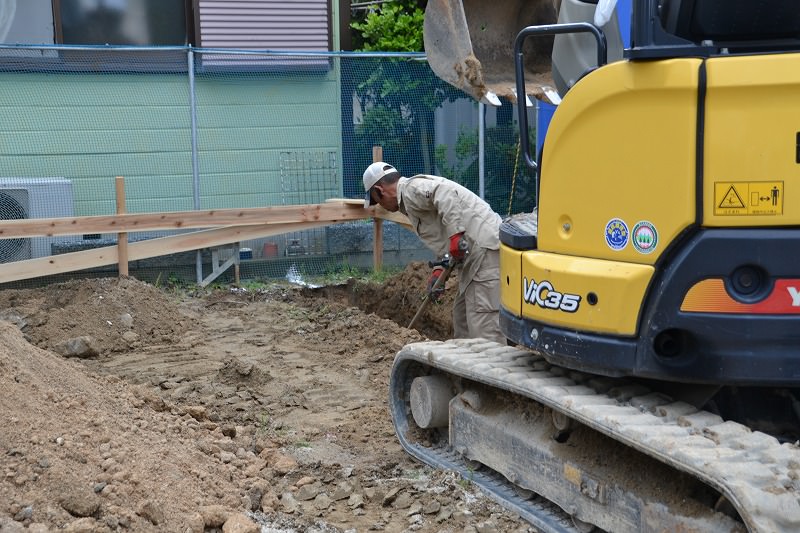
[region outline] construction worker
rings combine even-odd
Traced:
[[[377,162],[370,165],[363,174],[363,182],[366,193],[364,208],[377,204],[391,212],[399,211],[408,217],[415,231],[428,248],[440,257],[448,253],[458,261],[459,287],[453,309],[454,338],[484,338],[503,343],[507,341],[499,326],[499,229],[502,219],[484,200],[466,188],[446,178],[430,175],[416,175],[410,178],[404,177],[391,165],[384,162]],[[428,280],[429,292],[443,271],[443,267],[436,267]],[[439,295],[428,293],[433,299]]]

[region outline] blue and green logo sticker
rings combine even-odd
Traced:
[[[623,220],[617,218],[613,218],[606,224],[605,231],[605,240],[608,246],[613,250],[618,251],[624,249],[628,243],[629,235],[629,228]]]
[[[648,221],[640,221],[633,227],[631,240],[634,247],[639,253],[646,254],[652,253],[656,248],[658,241],[658,234],[654,225]]]

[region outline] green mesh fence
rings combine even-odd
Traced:
[[[446,176],[481,194],[503,216],[532,209],[535,183],[519,152],[516,111],[508,101],[500,108],[485,107],[435,77],[421,54],[292,53],[180,48],[1,46],[0,55],[0,219],[101,215],[115,214],[115,177],[125,177],[127,212],[134,213],[307,204],[334,198],[363,198],[361,174],[372,160],[373,146],[382,146],[384,159],[405,174],[430,173]],[[343,268],[370,268],[372,264],[372,224],[367,220],[239,243],[242,279],[282,277],[291,272],[316,277]],[[116,244],[116,234],[0,239],[0,262],[4,263]],[[204,250],[130,262],[130,273],[144,280],[178,278],[195,282],[209,273],[211,252]],[[412,260],[433,258],[413,233],[387,222],[384,232],[384,264],[401,267]],[[74,277],[117,275],[116,265],[22,282],[14,285],[38,284]],[[130,242],[164,236],[171,232],[130,232]],[[232,273],[224,273],[219,280],[229,281]]]

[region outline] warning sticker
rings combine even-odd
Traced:
[[[714,182],[714,215],[721,216],[783,215],[784,196],[784,181],[764,182]]]

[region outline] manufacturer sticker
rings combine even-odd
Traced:
[[[605,231],[605,240],[610,249],[618,251],[624,249],[627,245],[629,237],[629,229],[625,222],[617,218],[613,218],[606,224]]]
[[[652,253],[656,248],[658,241],[658,234],[654,225],[648,221],[640,221],[635,224],[631,233],[631,241],[633,246],[639,253],[646,254]]]
[[[722,216],[782,215],[784,202],[784,181],[764,182],[714,182],[714,215]]]
[[[526,276],[523,279],[523,301],[532,305],[537,305],[545,309],[549,309],[558,310],[569,313],[573,313],[577,311],[580,304],[581,296],[573,294],[562,293],[555,290],[551,282],[544,280],[537,283],[532,279],[529,281]]]

